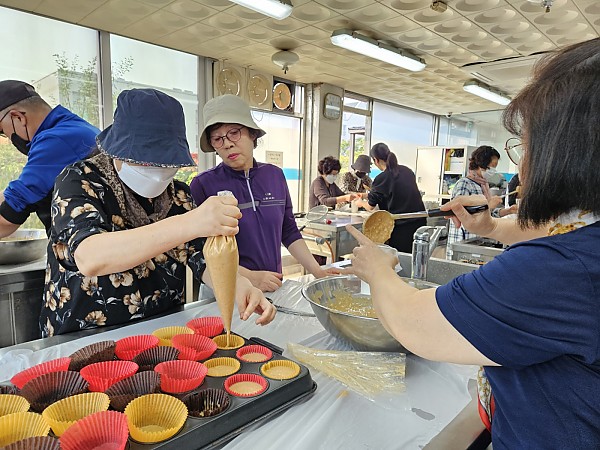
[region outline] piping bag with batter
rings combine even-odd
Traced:
[[[227,335],[227,348],[229,345],[232,319],[235,301],[236,284],[239,262],[239,256],[237,242],[235,236],[209,236],[206,241],[203,248],[203,252],[209,274],[213,285],[213,289],[221,316]],[[228,195],[234,196],[230,191],[220,191],[217,195],[221,196]]]

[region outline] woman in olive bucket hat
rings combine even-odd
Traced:
[[[256,162],[253,154],[259,137],[265,136],[265,132],[254,121],[248,104],[236,95],[224,95],[207,101],[203,110],[204,123],[200,139],[201,149],[205,152],[216,151],[223,161],[215,167],[200,174],[192,180],[190,187],[193,198],[199,204],[219,191],[226,190],[233,192],[243,213],[239,223],[240,233],[236,236],[240,259],[240,273],[249,279],[253,285],[266,292],[276,290],[282,283],[281,244],[285,245],[294,258],[310,273],[317,277],[323,277],[331,273],[340,273],[335,270],[324,271],[310,252],[298,229],[293,214],[292,203],[284,174],[280,168],[271,164]]]
[[[185,265],[190,266],[196,278],[210,284],[202,253],[205,235],[236,235],[240,214],[235,199],[228,197],[211,197],[195,209],[187,185],[174,179],[177,168],[195,165],[187,145],[183,108],[176,99],[153,89],[125,90],[119,95],[113,123],[96,137],[99,154],[89,159],[67,166],[56,180],[52,205],[52,221],[45,289],[40,324],[43,337],[93,327],[119,324],[169,311],[184,303]],[[265,324],[273,319],[275,310],[260,291],[246,279],[240,276],[236,295],[238,306],[245,320],[254,312],[261,314],[256,323]]]

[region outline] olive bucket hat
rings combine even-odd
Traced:
[[[214,152],[214,149],[210,143],[207,134],[207,129],[212,125],[220,123],[225,124],[238,124],[253,129],[257,132],[257,137],[261,137],[265,135],[265,131],[259,128],[252,117],[249,105],[241,98],[235,95],[229,94],[210,99],[204,106],[203,111],[204,124],[200,138],[200,147],[204,153]]]
[[[113,124],[109,126],[96,137],[97,144],[100,150],[111,157],[128,162],[153,166],[177,168],[197,165],[190,154],[186,136],[184,112],[181,104],[174,98],[164,93],[154,89],[132,89],[122,91],[117,98],[117,106],[114,116]]]
[[[367,155],[359,155],[351,166],[355,171],[369,173],[371,169],[371,158]]]

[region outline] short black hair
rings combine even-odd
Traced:
[[[330,174],[334,170],[339,172],[341,169],[341,165],[340,161],[336,158],[332,156],[328,156],[319,161],[318,166],[318,172],[322,175],[326,175]]]
[[[518,219],[522,227],[544,225],[562,214],[574,209],[600,214],[600,191],[598,184],[600,169],[600,128],[597,121],[600,116],[600,37],[566,47],[543,58],[535,66],[531,82],[516,96],[503,113],[504,126],[511,133],[522,137],[524,152],[519,169],[521,186]]]
[[[490,146],[484,145],[474,150],[469,160],[469,170],[475,170],[479,168],[486,169],[488,168],[494,156],[500,160],[500,155],[498,151],[494,148]]]

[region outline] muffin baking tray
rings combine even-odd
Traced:
[[[317,387],[306,367],[282,356],[282,349],[259,338],[247,339],[235,334],[243,345],[234,349],[218,348],[208,359],[203,361],[209,368],[209,373],[198,387],[188,392],[171,394],[196,409],[204,409],[205,413],[193,412],[191,408],[182,428],[172,438],[156,443],[141,443],[130,437],[126,448],[130,450],[211,449],[219,446],[230,440],[252,425],[269,418],[309,397]],[[249,385],[260,385],[259,393],[237,394],[233,391]],[[259,363],[251,360],[262,359],[255,350],[261,349],[266,354]],[[165,375],[161,375],[161,389],[166,393],[163,384]],[[227,365],[231,365],[231,372],[219,377],[228,370]]]

